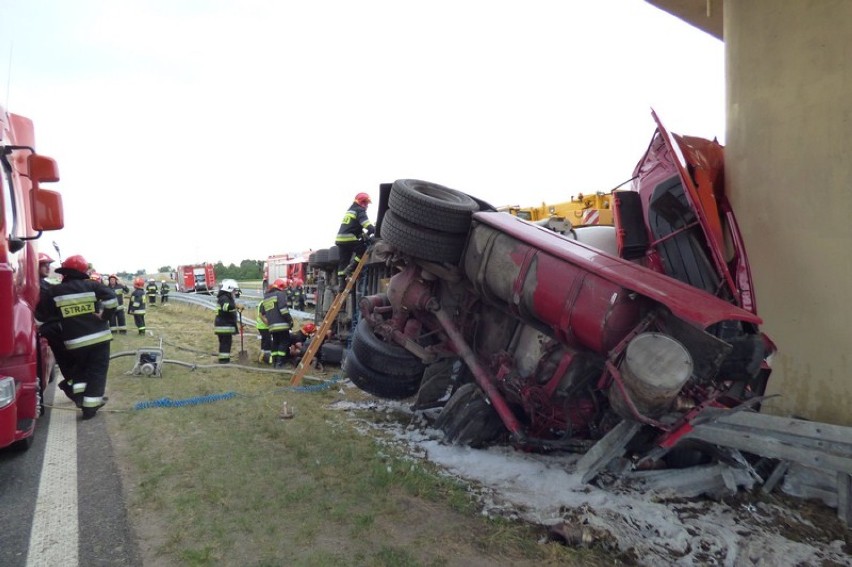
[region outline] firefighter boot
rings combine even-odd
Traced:
[[[360,261],[360,258],[356,256],[353,256],[349,263],[344,271],[344,282],[348,280],[351,276]]]
[[[94,407],[82,407],[82,414],[83,412],[82,419],[87,420],[94,418],[97,413],[97,411],[105,405],[105,401]]]

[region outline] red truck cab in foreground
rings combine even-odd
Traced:
[[[58,170],[54,159],[36,154],[33,124],[29,119],[9,113],[0,107],[0,191],[2,198],[0,205],[0,331],[0,448],[11,446],[24,449],[31,445],[36,420],[43,411],[42,395],[55,363],[45,341],[38,338],[34,313],[39,297],[38,249],[37,242],[43,231],[61,229],[64,223],[61,197],[58,193],[40,188],[40,183],[58,181]]]

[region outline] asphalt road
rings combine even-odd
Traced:
[[[34,443],[27,452],[0,451],[0,512],[2,519],[0,530],[0,565],[5,567],[58,566],[66,567],[89,566],[142,565],[138,547],[128,523],[118,470],[102,416],[86,421],[81,421],[81,414],[60,392],[56,399],[56,407],[48,408],[44,417],[38,420]],[[50,385],[46,397],[47,405],[54,405],[55,383]]]

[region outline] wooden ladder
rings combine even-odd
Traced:
[[[300,385],[308,368],[319,350],[335,319],[357,281],[363,268],[367,261],[369,256],[369,252],[365,252],[348,280],[344,289],[338,293],[326,314],[316,334],[312,339],[308,348],[297,367],[291,380],[291,385]]]

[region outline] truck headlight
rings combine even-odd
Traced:
[[[0,378],[0,408],[5,407],[15,401],[15,395],[16,391],[14,378],[10,377]]]

